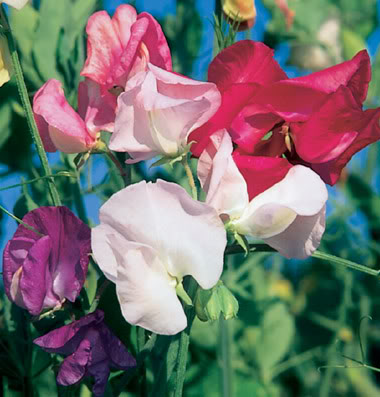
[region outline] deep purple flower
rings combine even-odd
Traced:
[[[45,335],[34,340],[33,342],[49,353],[59,353],[67,356],[64,360],[59,370],[57,377],[57,383],[64,386],[72,385],[80,381],[84,377],[89,376],[93,376],[95,381],[92,391],[95,396],[103,396],[111,368],[126,370],[136,366],[136,362],[132,355],[129,353],[121,342],[110,330],[103,321],[104,315],[103,311],[98,310],[76,321],[52,331]]]
[[[33,315],[39,315],[43,309],[59,307],[66,299],[74,303],[85,281],[91,249],[90,238],[90,228],[79,219],[66,207],[41,207],[29,212],[23,217],[23,222],[35,229],[39,234],[23,226],[19,225],[12,239],[7,243],[3,255],[3,275],[5,291],[9,299],[18,305],[26,309]]]

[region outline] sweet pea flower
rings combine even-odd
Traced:
[[[118,97],[118,110],[115,122],[115,128],[109,143],[110,149],[123,152],[128,152],[132,158],[131,162],[136,162],[160,155],[171,158],[176,158],[185,152],[188,142],[187,138],[191,131],[205,123],[216,111],[220,104],[220,94],[214,83],[206,83],[193,80],[175,73],[166,71],[148,63],[148,70],[137,74],[128,81],[125,92]]]
[[[170,51],[166,39],[158,22],[149,14],[144,12],[137,15],[136,11],[132,6],[124,4],[117,8],[112,18],[104,11],[96,12],[89,18],[86,29],[88,37],[87,46],[87,58],[81,74],[97,83],[101,88],[102,95],[115,88],[123,90],[128,78],[140,71],[145,70],[148,62],[167,70],[172,68]]]
[[[254,184],[260,185],[253,194],[249,190],[245,179],[235,163],[235,159],[243,165],[246,160],[243,156],[233,158],[232,153],[233,148],[231,138],[226,130],[220,130],[211,137],[210,143],[199,159],[198,174],[201,184],[207,194],[206,202],[214,207],[226,222],[229,229],[236,233],[260,239],[279,251],[283,255],[288,258],[304,258],[311,255],[318,247],[325,228],[325,204],[327,200],[327,189],[317,174],[308,168],[300,165],[292,166],[287,166],[284,159],[273,159],[277,162],[276,167],[285,174],[283,179],[263,190],[263,177],[260,178],[260,169],[255,173]],[[261,167],[265,176],[265,158],[255,158],[262,163]],[[263,191],[257,194],[258,189]]]
[[[190,135],[189,140],[199,142],[191,147],[194,154],[199,155],[208,142],[210,135],[222,128],[226,128],[240,151],[246,154],[279,157],[284,156],[294,164],[307,165],[320,175],[325,182],[332,185],[336,183],[342,169],[356,152],[380,138],[380,108],[363,111],[362,106],[366,97],[371,75],[369,56],[365,50],[361,51],[351,60],[309,75],[297,78],[289,79],[274,60],[272,51],[262,43],[245,40],[234,44],[223,51],[214,59],[209,68],[209,80],[216,83],[222,94],[222,104],[219,110],[210,121]],[[269,133],[273,135],[264,143],[263,138]]]
[[[4,84],[10,80],[12,67],[11,56],[9,51],[8,44],[6,38],[2,35],[0,33],[0,87]]]
[[[255,4],[254,0],[221,0],[223,12],[226,18],[230,21],[239,23],[238,30],[240,31],[250,29],[254,24],[256,16],[256,11]]]
[[[100,134],[100,130],[112,131],[115,114],[114,113],[114,108],[106,102],[100,96],[99,87],[93,82],[89,80],[80,83],[78,90],[78,113],[71,107],[65,98],[61,83],[58,80],[50,79],[38,90],[34,97],[33,104],[34,115],[44,147],[47,152],[54,152],[58,150],[67,153],[75,153],[88,152],[92,150],[97,150],[101,144],[98,140]]]
[[[173,335],[181,331],[187,326],[187,319],[176,293],[182,285],[183,276],[191,275],[203,289],[212,288],[217,282],[223,269],[223,255],[226,244],[226,233],[223,224],[214,208],[191,198],[184,189],[176,184],[159,180],[154,184],[143,181],[129,186],[113,195],[101,208],[99,214],[100,224],[92,229],[92,246],[94,258],[107,278],[116,284],[116,291],[124,318],[130,323],[147,329],[159,334]]]
[[[63,386],[67,386],[75,384],[85,377],[90,376],[94,377],[95,383],[92,390],[94,396],[99,397],[104,395],[111,367],[120,370],[127,370],[136,366],[136,361],[121,342],[110,330],[104,322],[104,313],[100,309],[76,321],[52,331],[34,340],[34,343],[47,352],[60,354],[67,356],[61,365],[57,377],[57,383]]]
[[[6,5],[11,6],[19,10],[25,6],[28,2],[28,0],[0,0],[0,4],[3,3],[8,4]]]
[[[5,291],[9,299],[19,306],[28,310],[31,315],[39,315],[43,309],[59,308],[66,299],[72,302],[76,300],[84,283],[88,267],[90,248],[90,228],[79,219],[66,207],[41,207],[31,211],[24,216],[22,221],[35,230],[28,229],[20,223],[12,239],[8,241],[3,253],[3,278]]]

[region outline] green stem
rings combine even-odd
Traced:
[[[45,150],[44,150],[40,135],[34,119],[33,112],[30,102],[28,92],[26,86],[14,39],[2,5],[0,5],[0,20],[5,32],[5,35],[7,39],[11,55],[13,68],[19,93],[24,110],[31,135],[41,162],[44,176],[50,176],[51,172]],[[47,184],[54,206],[61,206],[61,201],[53,178],[46,178]]]
[[[223,316],[219,316],[219,336],[218,351],[220,366],[221,391],[222,390],[221,396],[225,397],[229,397],[233,396],[232,387],[232,383],[233,375],[231,363],[231,354],[230,350],[231,344],[231,338],[229,326],[230,326],[229,320],[225,320]]]
[[[179,344],[178,356],[177,360],[178,364],[177,367],[175,383],[174,392],[174,397],[182,397],[183,388],[186,372],[187,359],[188,355],[188,350],[190,339],[190,332],[193,321],[195,317],[195,313],[194,306],[190,306],[186,305],[184,309],[187,319],[187,326],[185,330],[181,332]],[[191,276],[187,281],[188,281],[186,290],[189,297],[193,300],[195,296],[198,287],[196,282]]]
[[[108,157],[117,168],[124,182],[124,185],[127,186],[131,183],[131,171],[129,165],[125,170],[122,165],[118,159],[113,153],[112,151],[108,150],[107,149],[106,154]]]
[[[16,221],[17,222],[24,226],[26,228],[34,232],[41,237],[45,236],[39,232],[31,226],[27,224],[17,217],[8,211],[3,207],[0,204],[0,210],[1,210]]]
[[[317,250],[311,256],[314,258],[324,260],[334,264],[344,266],[376,277],[380,277],[380,270],[376,270],[363,265],[361,265],[346,259],[340,258],[336,256],[322,252]],[[259,243],[249,244],[249,252],[278,252],[265,244]],[[242,247],[238,245],[233,245],[226,247],[225,255],[245,253]]]
[[[342,281],[344,288],[340,305],[339,306],[337,323],[338,321],[338,326],[331,339],[331,343],[327,350],[327,367],[325,375],[322,380],[321,384],[320,393],[320,397],[328,397],[330,393],[330,388],[333,377],[336,370],[333,364],[334,364],[336,352],[336,340],[338,339],[340,330],[346,325],[347,315],[347,309],[349,305],[351,298],[353,279],[352,273],[348,272],[344,272],[342,276]]]
[[[198,195],[197,193],[197,189],[195,183],[194,177],[188,162],[188,156],[184,156],[181,162],[183,166],[186,173],[191,190],[193,199],[196,200],[197,200]]]
[[[11,185],[1,188],[0,187],[0,191],[3,191],[22,186],[30,184],[38,181],[42,179],[53,178],[59,177],[63,177],[78,178],[75,175],[65,171],[55,174],[46,175],[46,176],[39,177],[16,184]]]

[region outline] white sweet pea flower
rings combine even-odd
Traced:
[[[317,174],[309,168],[299,165],[293,166],[282,180],[249,201],[247,185],[231,155],[233,149],[231,139],[226,130],[221,130],[211,137],[211,142],[200,157],[198,167],[198,176],[207,195],[206,202],[214,207],[223,218],[228,220],[230,228],[239,234],[261,239],[274,248],[287,258],[304,258],[311,255],[318,247],[325,228],[325,204],[328,196],[326,186]]]
[[[187,321],[181,304],[176,293],[176,288],[186,275],[192,275],[203,289],[212,288],[220,278],[223,266],[223,256],[226,243],[226,234],[223,224],[214,208],[206,204],[194,200],[178,185],[159,180],[154,184],[143,181],[125,188],[112,196],[100,209],[100,225],[92,229],[92,246],[94,257],[106,277],[116,284],[116,290],[123,315],[129,323],[140,326],[159,334],[176,334],[186,327]]]
[[[160,155],[171,158],[175,158],[181,155],[188,145],[187,138],[192,131],[202,125],[212,117],[220,105],[221,97],[215,84],[193,80],[175,73],[161,69],[149,63],[146,71],[139,72],[128,81],[125,91],[118,98],[118,105],[115,122],[115,128],[110,140],[109,146],[111,150],[129,153],[132,158],[129,162],[136,162]]]
[[[25,6],[28,2],[28,0],[0,0],[0,4],[3,3],[4,3],[15,8],[19,10]]]

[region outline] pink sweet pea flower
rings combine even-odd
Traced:
[[[256,171],[252,185],[259,185],[255,189],[255,195],[249,194],[247,184],[232,155],[232,141],[226,130],[220,130],[211,137],[210,143],[200,157],[198,167],[198,175],[202,186],[207,194],[206,202],[214,207],[227,223],[229,229],[240,234],[257,238],[262,240],[288,258],[304,258],[312,254],[318,247],[325,228],[325,204],[327,200],[327,189],[317,174],[308,168],[300,165],[290,167],[278,158],[276,166],[271,165],[269,175],[266,171],[266,158],[255,158],[260,162],[263,173]],[[249,167],[245,159],[241,157],[238,161]],[[277,182],[273,183],[281,173],[286,174]],[[264,179],[262,173],[266,176],[274,175]],[[258,166],[257,161],[253,166]]]
[[[191,131],[205,123],[216,111],[220,104],[220,93],[214,84],[197,81],[157,67],[149,63],[147,72],[140,72],[128,81],[125,92],[118,97],[118,110],[115,122],[115,128],[110,140],[109,148],[116,151],[128,152],[132,159],[132,163],[162,155],[166,157],[175,158],[183,153],[188,143],[188,136]]]
[[[124,88],[127,79],[139,71],[145,70],[148,62],[167,70],[172,70],[170,51],[160,25],[150,14],[144,12],[138,15],[132,6],[124,4],[119,6],[111,19],[105,11],[96,12],[89,18],[86,29],[88,37],[87,48],[87,58],[81,74],[97,83],[101,88],[101,94],[104,95],[107,91],[116,87]]]
[[[116,291],[124,318],[130,323],[147,329],[159,334],[175,334],[183,330],[187,324],[187,320],[176,292],[176,287],[181,283],[184,276],[191,275],[203,289],[212,288],[217,282],[223,270],[223,255],[226,244],[226,233],[223,224],[214,208],[191,198],[184,189],[176,184],[159,180],[154,184],[143,181],[127,187],[112,196],[100,209],[100,225],[92,229],[92,245],[94,257],[106,277],[116,284]]]
[[[36,122],[46,151],[49,152],[61,151],[65,153],[74,153],[87,152],[96,149],[97,142],[100,130],[112,131],[114,118],[114,109],[101,99],[98,86],[94,82],[87,80],[79,84],[78,93],[78,113],[71,107],[65,98],[61,83],[54,79],[50,79],[38,90],[34,97],[33,104],[33,109]]]
[[[210,121],[199,129],[193,132],[189,139],[199,142],[191,148],[194,154],[199,155],[208,142],[209,136],[221,128],[226,128],[241,151],[248,154],[280,157],[284,155],[294,164],[300,163],[309,166],[318,173],[326,183],[335,184],[342,169],[356,152],[380,138],[380,108],[362,111],[362,106],[366,97],[371,74],[369,57],[366,51],[361,51],[351,60],[321,71],[300,78],[288,79],[284,73],[273,59],[271,50],[262,44],[246,40],[236,43],[220,53],[211,64],[209,70],[209,80],[216,83],[222,94],[222,106]],[[272,137],[264,144],[262,139],[268,132],[272,132]],[[235,100],[236,105],[230,109],[227,104]]]
[[[23,222],[32,227],[35,231],[19,225],[13,237],[6,245],[3,255],[3,275],[5,292],[10,300],[21,307],[25,308],[33,315],[39,315],[43,309],[60,307],[66,298],[73,303],[78,296],[85,280],[89,260],[90,246],[90,228],[79,219],[66,207],[41,207],[31,211],[23,217]]]

